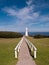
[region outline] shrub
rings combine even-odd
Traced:
[[[38,34],[39,35],[34,35],[34,38],[49,38],[49,36],[42,35]]]
[[[9,32],[5,31],[7,32],[0,32],[0,38],[18,38],[24,36],[20,33],[16,32]]]

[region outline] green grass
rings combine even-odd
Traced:
[[[35,39],[32,37],[28,37],[28,38],[37,48],[37,58],[35,60],[36,64],[39,65],[49,65],[49,38],[47,38]]]
[[[0,65],[16,65],[17,59],[15,59],[14,54],[14,49],[19,41],[21,39],[19,38],[7,38],[9,39],[4,38],[0,38]]]

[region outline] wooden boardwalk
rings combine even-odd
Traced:
[[[28,47],[24,39],[23,40],[20,50],[18,57],[18,61],[16,65],[36,65],[34,60],[33,59],[30,55]]]

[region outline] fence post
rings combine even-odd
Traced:
[[[33,48],[31,46],[31,51],[33,51]]]
[[[36,58],[36,50],[34,50],[34,58]]]
[[[17,58],[17,51],[15,49],[15,58]]]

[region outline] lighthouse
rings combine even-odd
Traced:
[[[28,36],[28,28],[26,28],[25,35],[26,36]]]

